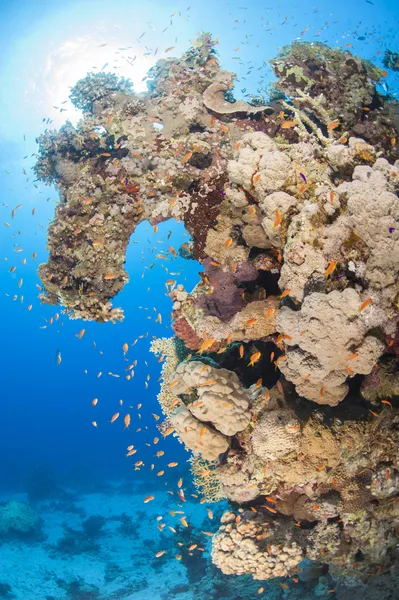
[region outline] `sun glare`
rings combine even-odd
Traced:
[[[148,70],[155,64],[156,58],[143,56],[143,49],[132,46],[118,47],[111,44],[97,44],[91,37],[66,40],[47,56],[43,71],[44,87],[46,102],[45,108],[48,113],[53,115],[54,124],[63,123],[67,117],[72,123],[77,121],[82,114],[74,108],[68,98],[72,86],[89,72],[97,73],[101,71],[115,73],[133,80],[135,92],[142,92],[147,90],[146,77]]]

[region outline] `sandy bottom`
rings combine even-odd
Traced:
[[[169,529],[179,526],[182,514],[171,515],[169,510],[183,511],[187,522],[198,528],[215,529],[215,520],[211,523],[205,506],[188,501],[184,504],[164,491],[155,493],[155,500],[144,503],[145,494],[126,495],[115,488],[115,492],[75,495],[72,489],[73,500],[69,509],[65,502],[51,501],[36,504],[35,510],[43,520],[43,529],[46,539],[38,543],[10,540],[0,545],[0,582],[11,585],[14,600],[90,599],[98,597],[105,600],[160,600],[176,597],[180,600],[193,600],[194,596],[187,579],[185,566],[174,557],[179,551],[176,534]],[[100,515],[107,519],[101,535],[95,538],[98,547],[97,551],[78,554],[57,551],[57,543],[65,534],[65,526],[82,531],[82,520],[95,515]],[[127,535],[119,531],[122,513],[133,518],[134,530]],[[210,538],[202,534],[197,546],[204,548],[201,560],[209,560]],[[17,495],[0,499],[1,503],[12,499],[27,503],[25,495]],[[156,558],[155,554],[166,549],[164,557]],[[98,589],[99,595],[94,597],[92,585]],[[166,524],[162,532],[157,528],[162,523]],[[68,588],[72,584],[76,588]]]

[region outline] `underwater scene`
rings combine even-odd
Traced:
[[[253,0],[114,0],[4,0],[0,7],[0,177],[1,335],[0,404],[0,600],[399,600],[399,4],[393,0],[281,0],[275,4]]]

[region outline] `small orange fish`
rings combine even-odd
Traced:
[[[243,358],[244,354],[244,346],[241,344],[239,348],[239,354],[240,358]]]
[[[156,558],[158,558],[164,555],[166,551],[167,550],[164,550],[157,552],[155,555]]]
[[[163,436],[166,437],[170,435],[174,431],[174,427],[170,427],[166,429],[164,433],[163,431]]]
[[[189,546],[188,551],[191,551],[195,549],[195,547],[196,549],[198,545],[197,544],[193,544]]]
[[[124,355],[125,354],[129,351],[128,350],[129,347],[127,343],[124,343],[122,347]]]
[[[255,324],[256,324],[257,320],[256,318],[252,318],[254,319],[250,319],[244,323],[244,326],[247,327],[251,326]]]
[[[261,352],[258,351],[258,352],[253,353],[250,358],[250,361],[247,366],[254,366],[255,363],[258,362],[261,356]]]
[[[111,423],[115,422],[118,418],[120,413],[118,412],[116,413],[112,416],[110,421]]]
[[[273,226],[273,228],[276,228],[281,224],[283,217],[280,210],[278,209],[276,209],[275,213],[276,215],[275,220]]]
[[[325,276],[327,277],[333,273],[336,268],[337,264],[337,260],[332,260],[328,266],[327,270],[325,272]]]
[[[298,122],[290,120],[286,121],[284,121],[281,125],[281,129],[287,129],[292,128],[298,125]]]
[[[177,257],[177,253],[175,249],[171,246],[168,246],[168,248],[171,253],[174,257]]]
[[[189,525],[188,524],[185,518],[183,517],[179,519],[181,520],[180,521],[184,527],[188,528]]]
[[[371,298],[369,298],[363,302],[359,308],[359,311],[363,311],[366,307],[370,305],[372,301]]]
[[[274,514],[278,512],[276,509],[270,507],[264,506],[264,508],[265,508],[269,511]]]
[[[335,120],[331,122],[330,122],[328,126],[328,130],[331,130],[329,131],[336,129],[340,124],[339,120]]]
[[[178,466],[178,462],[171,462],[166,465],[170,468],[172,468]]]
[[[143,502],[146,503],[150,502],[150,501],[154,500],[155,497],[152,495],[150,495],[146,497]]]
[[[359,353],[355,353],[351,355],[347,358],[344,360],[352,360],[356,359],[359,355]]]
[[[279,299],[283,299],[285,297],[289,295],[291,290],[289,289],[285,289],[279,297]]]
[[[211,379],[213,380],[208,380],[198,385],[200,386],[197,387],[201,387],[213,385],[218,381],[215,379]]]
[[[124,418],[125,429],[129,428],[131,420],[130,414],[126,414]]]
[[[95,427],[97,427],[98,426],[96,421],[92,421],[92,425]]]
[[[283,589],[288,590],[289,588],[290,587],[286,584],[282,583],[280,583],[280,585]]]
[[[98,398],[94,398],[92,401],[91,405],[93,406],[93,407],[97,405],[98,401]]]
[[[190,159],[192,157],[193,153],[191,151],[186,154],[185,155],[182,160],[183,165],[184,164],[187,163]]]
[[[104,280],[112,280],[117,278],[118,276],[116,274],[112,273],[106,273],[103,277]]]
[[[260,587],[257,592],[258,594],[262,594],[264,590],[264,588],[262,587]]]
[[[224,245],[224,246],[226,249],[230,247],[232,243],[232,241],[233,241],[231,237],[227,238],[227,239]]]
[[[392,408],[392,406],[391,402],[390,402],[387,400],[381,400],[381,403],[388,405]]]

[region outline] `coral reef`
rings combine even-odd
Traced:
[[[10,502],[0,505],[0,538],[13,537],[36,537],[40,536],[42,523],[40,518],[29,505],[15,501],[10,501]]]
[[[197,489],[209,502],[225,498],[232,505],[213,540],[212,560],[225,574],[246,574],[261,580],[283,577],[317,581],[317,595],[327,595],[331,580],[343,587],[380,584],[389,591],[397,566],[398,496],[399,492],[398,415],[399,182],[398,103],[376,91],[386,73],[366,60],[320,43],[292,43],[270,62],[277,78],[272,110],[264,100],[249,104],[231,97],[234,74],[221,70],[211,37],[204,33],[181,58],[160,59],[149,73],[148,94],[134,94],[129,83],[106,74],[81,80],[72,91],[73,100],[85,113],[75,129],[70,123],[39,138],[39,155],[35,169],[38,179],[57,184],[61,197],[48,235],[49,261],[38,268],[43,284],[42,301],[62,304],[71,318],[102,321],[122,320],[124,312],[110,303],[128,280],[124,267],[127,244],[138,223],[145,220],[154,226],[170,217],[183,222],[192,239],[178,254],[203,266],[198,284],[190,292],[177,282],[168,282],[174,338],[153,340],[151,350],[163,364],[159,401],[166,418],[158,427],[165,436],[173,433],[193,454],[191,461]]]

